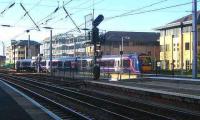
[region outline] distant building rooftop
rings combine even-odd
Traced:
[[[181,18],[171,22],[163,26],[161,26],[155,29],[157,30],[170,29],[170,28],[179,27],[182,25],[185,26],[193,24],[192,23],[192,14],[185,16]],[[200,24],[200,11],[198,11],[197,14],[197,23]]]
[[[16,41],[14,44],[17,46],[23,46],[28,45],[28,44],[28,40],[18,40],[20,41]],[[41,45],[41,43],[31,40],[30,39],[30,43],[29,44],[32,45]]]
[[[131,32],[115,31],[110,31],[105,34],[106,36],[106,41],[121,41],[122,39],[122,37],[129,37],[129,41],[133,41],[146,43],[149,44],[147,43],[151,43],[154,42],[152,43],[158,42],[158,40],[160,36],[160,34],[159,33],[151,32]]]

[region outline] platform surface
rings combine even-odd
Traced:
[[[56,120],[54,119],[59,120],[60,118],[47,109],[42,106],[29,97],[19,91],[11,86],[0,79],[0,120]]]
[[[0,90],[0,119],[3,120],[32,120],[32,119],[25,111],[22,107],[18,105],[16,101],[12,99],[10,95],[5,92],[1,87]]]

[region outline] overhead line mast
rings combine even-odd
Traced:
[[[197,38],[198,40],[197,31],[197,0],[193,0],[192,5],[192,27],[193,31],[192,29],[193,33],[193,54],[192,69],[192,78],[196,79],[197,77],[197,64],[198,66],[197,61],[197,50],[198,42]]]

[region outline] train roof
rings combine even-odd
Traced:
[[[103,58],[101,59],[108,58],[118,58],[122,56],[120,55],[105,55],[101,57]],[[123,54],[123,59],[125,57],[138,56],[138,54],[134,53],[136,54]]]
[[[25,61],[29,62],[30,61],[31,63],[32,59],[21,59],[16,61],[26,62]]]

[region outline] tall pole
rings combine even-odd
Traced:
[[[183,75],[183,23],[181,23],[181,75]]]
[[[28,34],[28,53],[27,58],[29,59],[31,57],[30,46],[30,34]]]
[[[5,45],[3,41],[2,40],[3,52],[3,56],[5,56]]]
[[[197,41],[198,43],[197,38],[197,0],[193,0],[192,5],[192,10],[193,8],[192,13],[192,21],[193,35],[193,55],[192,70],[192,78],[195,79],[197,78],[197,45],[198,45]]]
[[[122,60],[123,56],[123,46],[124,38],[122,37],[121,50],[122,51],[121,56],[121,69],[123,66],[123,58]]]
[[[86,36],[86,16],[84,18],[85,18],[85,31],[84,32],[85,32],[85,43],[87,38]],[[84,51],[85,53],[84,53],[86,57],[86,46],[84,46]],[[85,45],[85,44],[84,44]]]
[[[73,36],[74,48],[74,57],[76,57],[76,42],[74,37]]]
[[[172,47],[171,45],[172,49],[171,47],[172,53],[172,60],[171,64],[172,70],[172,74],[174,77],[174,35],[172,35]]]
[[[52,77],[52,30],[50,30],[50,74]]]
[[[14,70],[15,68],[15,63],[16,65],[15,60],[15,45],[13,46],[14,52]]]

